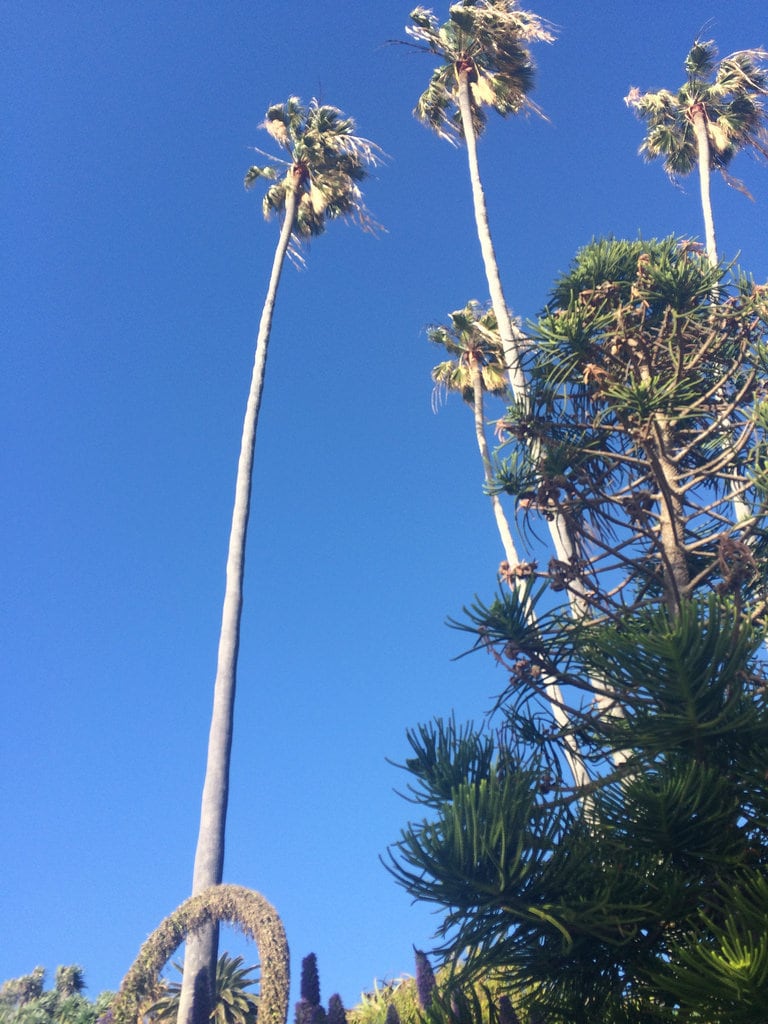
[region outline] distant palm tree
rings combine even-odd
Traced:
[[[214,1004],[209,1019],[216,1024],[256,1024],[259,1000],[257,994],[250,989],[258,980],[250,975],[259,968],[255,966],[243,967],[244,960],[242,956],[230,957],[228,953],[222,953],[217,962]],[[176,1021],[179,1010],[180,996],[182,985],[179,980],[166,984],[166,994],[146,1009],[144,1015],[149,1021],[159,1024]],[[175,962],[175,966],[183,975],[183,967]]]
[[[718,256],[710,190],[711,170],[718,170],[729,183],[746,192],[741,183],[729,176],[726,170],[735,155],[745,149],[768,157],[767,115],[761,99],[768,94],[768,71],[761,63],[768,59],[768,51],[757,49],[738,51],[718,61],[715,42],[696,40],[685,61],[686,81],[676,94],[664,89],[654,92],[642,93],[634,86],[624,100],[647,125],[647,133],[639,152],[649,160],[661,157],[666,171],[673,178],[690,174],[694,169],[698,169],[707,254],[710,263],[717,264]]]
[[[321,234],[328,220],[349,217],[368,230],[373,226],[363,203],[359,185],[368,175],[368,166],[378,163],[380,151],[374,144],[354,134],[355,123],[336,108],[312,101],[307,108],[294,96],[285,103],[270,107],[263,126],[278,144],[287,158],[250,168],[245,177],[246,188],[262,178],[274,182],[267,190],[263,203],[264,216],[280,215],[282,222],[258,332],[253,370],[243,427],[226,570],[226,580],[207,761],[193,879],[193,894],[222,881],[225,829],[242,602],[246,536],[249,515],[255,442],[274,307],[281,274],[291,241]],[[210,999],[217,958],[218,931],[213,924],[187,940],[184,979],[179,1012],[179,1024],[204,1024],[209,1013],[200,1010]]]
[[[464,308],[449,314],[450,326],[431,326],[426,334],[430,341],[441,346],[454,358],[439,363],[432,371],[436,396],[442,390],[459,392],[473,410],[476,439],[483,468],[485,486],[490,488],[494,480],[494,472],[485,431],[484,396],[486,392],[498,395],[506,395],[508,384],[505,370],[504,355],[499,338],[496,317],[492,309],[483,310],[478,302],[470,301]],[[498,493],[489,493],[498,530],[509,568],[520,563],[508,523]]]
[[[84,978],[84,972],[82,967],[78,965],[58,966],[55,975],[55,991],[61,996],[65,998],[82,993],[86,986]]]
[[[497,320],[515,400],[522,403],[525,399],[525,381],[520,362],[522,334],[512,322],[505,299],[491,234],[477,154],[477,139],[486,125],[485,107],[503,115],[539,110],[527,95],[533,87],[534,65],[527,46],[535,41],[552,41],[554,37],[542,19],[520,8],[516,0],[463,0],[449,7],[449,20],[441,26],[432,11],[420,6],[410,13],[412,24],[405,30],[416,42],[412,45],[441,59],[415,109],[415,115],[444,139],[456,143],[463,138],[466,143],[476,224],[490,297]]]

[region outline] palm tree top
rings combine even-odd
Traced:
[[[210,1017],[212,1024],[257,1024],[259,1003],[259,995],[251,989],[259,979],[252,974],[259,971],[258,965],[244,966],[244,958],[240,955],[233,957],[224,951],[217,960],[214,1004]],[[152,1024],[162,1024],[176,1020],[179,1008],[181,981],[164,982],[164,994],[145,1010],[144,1017]],[[174,966],[183,976],[183,965],[174,961]]]
[[[441,58],[444,63],[434,71],[427,89],[420,98],[414,111],[415,116],[433,129],[441,137],[455,143],[464,136],[457,102],[460,76],[468,75],[473,122],[476,135],[482,131],[486,123],[485,106],[504,116],[520,112],[541,112],[528,96],[533,87],[535,67],[528,48],[529,43],[540,41],[552,42],[554,35],[548,23],[536,15],[520,8],[516,0],[462,0],[450,6],[448,21],[441,25],[432,11],[422,6],[416,7],[410,14],[411,23],[405,31],[416,42],[408,44]]]
[[[644,93],[634,86],[624,100],[648,126],[648,133],[639,151],[648,161],[662,156],[665,170],[671,177],[686,176],[696,168],[698,155],[692,116],[699,109],[704,113],[710,145],[710,166],[724,174],[729,184],[741,186],[725,173],[725,169],[739,150],[749,149],[761,156],[768,157],[768,135],[763,97],[768,96],[768,51],[760,48],[738,51],[717,61],[718,50],[714,42],[696,39],[685,60],[686,81],[676,93],[665,89]]]
[[[448,314],[448,325],[433,325],[427,328],[427,337],[430,342],[440,345],[452,358],[442,362],[432,369],[432,378],[435,385],[432,402],[435,411],[448,391],[459,391],[470,405],[473,400],[473,388],[471,378],[471,364],[475,363],[480,370],[483,390],[495,395],[506,395],[508,384],[502,346],[499,336],[496,316],[492,308],[483,306],[476,300],[470,300],[464,308]]]
[[[314,98],[307,107],[298,97],[292,96],[284,103],[271,105],[261,125],[288,156],[275,158],[257,149],[260,154],[270,157],[267,165],[250,167],[245,177],[245,187],[250,188],[261,178],[274,181],[264,196],[263,211],[265,218],[284,212],[287,192],[294,189],[300,193],[294,232],[299,239],[315,236],[324,231],[327,219],[350,218],[365,230],[373,231],[376,227],[364,205],[359,184],[369,176],[369,168],[380,164],[386,155],[376,144],[355,134],[355,121],[333,106],[320,104]]]

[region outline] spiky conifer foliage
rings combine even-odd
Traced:
[[[768,800],[765,784],[768,732],[765,664],[760,655],[764,633],[741,615],[732,600],[712,593],[708,600],[686,601],[674,614],[665,608],[636,613],[620,624],[595,625],[565,639],[555,623],[539,634],[539,649],[561,654],[561,684],[586,675],[609,678],[625,709],[624,719],[605,721],[581,709],[580,742],[603,771],[581,803],[563,785],[556,754],[547,759],[542,749],[554,740],[530,709],[534,663],[525,664],[516,632],[505,632],[502,616],[496,608],[492,636],[483,636],[511,681],[500,700],[503,710],[491,765],[483,757],[488,736],[476,732],[477,765],[488,765],[445,792],[433,788],[430,817],[410,823],[391,852],[391,870],[412,896],[442,907],[441,954],[451,959],[473,951],[466,970],[475,978],[501,969],[516,987],[534,990],[550,1021],[674,1021],[674,1003],[711,1014],[703,1019],[724,1023],[743,999],[742,1021],[767,1003],[768,960],[763,934],[768,918]],[[434,750],[451,761],[439,722],[410,765],[424,765]],[[621,772],[610,768],[610,749],[632,750],[632,757]],[[437,773],[420,770],[416,781],[426,789]]]
[[[768,866],[766,586],[768,563],[768,410],[764,388],[768,334],[766,289],[712,264],[688,244],[670,238],[661,242],[602,242],[587,247],[556,286],[529,354],[530,410],[513,407],[505,421],[509,439],[498,487],[516,493],[533,490],[530,527],[554,512],[570,518],[589,557],[584,564],[552,565],[487,604],[477,599],[456,626],[473,636],[473,648],[491,654],[506,682],[483,729],[437,721],[410,732],[409,790],[426,815],[410,823],[390,851],[390,869],[412,896],[440,907],[439,954],[462,966],[464,980],[500,976],[523,996],[523,1021],[541,1013],[552,1024],[765,1021],[768,1002]],[[566,697],[569,726],[590,768],[590,783],[575,787],[562,769],[563,729],[553,729],[545,712],[551,678]],[[589,595],[590,614],[575,621],[565,614],[563,592],[576,577]],[[621,716],[595,711],[594,698],[602,692],[621,707]],[[748,510],[745,517],[734,516],[734,487]]]
[[[504,423],[508,439],[497,487],[513,494],[533,494],[530,527],[556,512],[564,516],[590,556],[571,566],[552,561],[544,574],[559,591],[576,585],[596,616],[620,614],[661,597],[671,607],[703,588],[736,595],[757,617],[764,614],[766,593],[759,563],[766,550],[768,439],[768,398],[762,386],[768,349],[768,296],[765,288],[734,272],[713,266],[689,243],[672,238],[661,241],[602,240],[585,247],[555,287],[550,303],[538,322],[527,366],[531,387],[531,411],[512,409]],[[745,511],[742,520],[734,520],[734,497]]]

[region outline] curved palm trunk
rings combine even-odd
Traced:
[[[199,831],[194,866],[192,894],[222,882],[237,665],[242,607],[246,538],[250,505],[256,432],[263,389],[268,346],[277,291],[295,219],[298,193],[292,188],[287,194],[283,223],[273,262],[269,284],[260,321],[250,388],[243,425],[226,570],[226,578],[206,770],[202,798]],[[208,926],[187,940],[177,1024],[206,1024],[211,1010],[218,952],[218,926]]]
[[[712,266],[716,266],[718,262],[718,257],[714,223],[711,201],[711,154],[706,122],[706,114],[702,104],[696,104],[690,109],[689,114],[697,143],[699,180],[702,210],[704,221],[707,258]]]

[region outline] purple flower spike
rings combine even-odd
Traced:
[[[311,953],[302,960],[301,974],[300,995],[302,1000],[304,1000],[312,1006],[320,1006],[320,988],[317,964],[317,959],[315,953]]]
[[[347,1024],[346,1019],[346,1012],[339,994],[334,994],[329,999],[327,1015],[327,1024]]]
[[[423,951],[415,950],[416,976],[416,985],[419,1004],[423,1009],[427,1009],[431,1003],[432,999],[432,994],[436,984],[434,973],[427,957]]]
[[[401,1021],[399,1013],[394,1003],[390,1003],[387,1007],[385,1020],[385,1024],[401,1024]]]
[[[499,1024],[520,1024],[519,1018],[508,996],[502,995],[499,1000],[498,1006],[499,1014],[498,1016]]]

